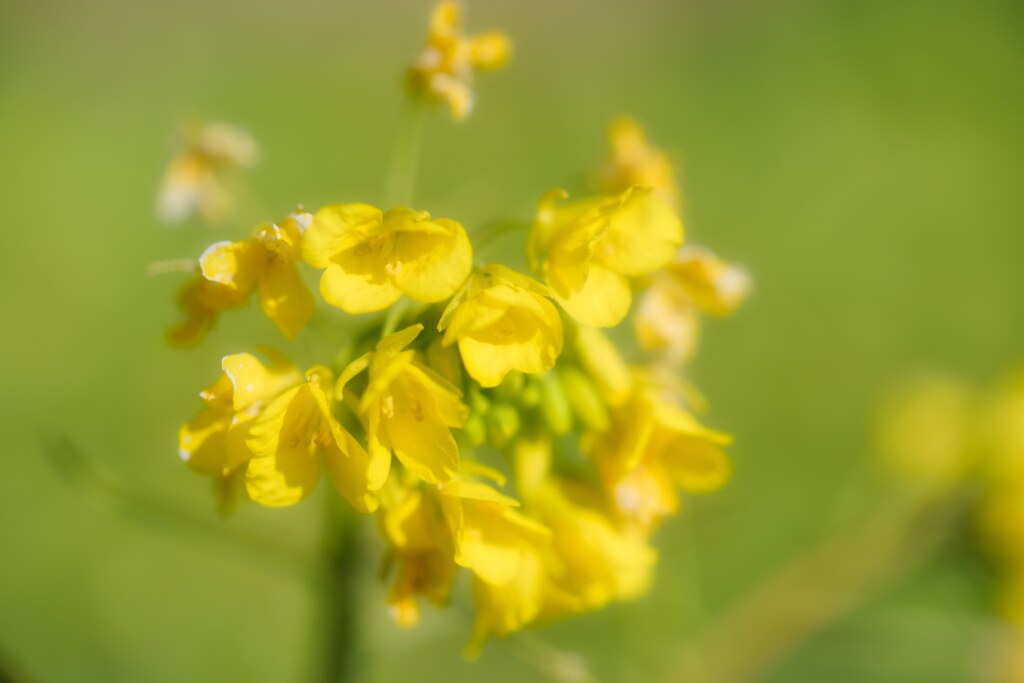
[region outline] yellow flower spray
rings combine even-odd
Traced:
[[[421,598],[443,607],[460,568],[470,572],[477,617],[466,653],[476,655],[488,639],[644,595],[658,560],[650,540],[660,524],[680,511],[680,494],[713,492],[728,481],[732,467],[725,450],[732,438],[698,423],[692,394],[652,352],[683,343],[660,332],[686,309],[724,315],[740,304],[748,279],[702,251],[687,250],[672,166],[665,155],[650,147],[637,123],[618,123],[612,130],[613,160],[597,174],[604,194],[568,201],[561,190],[546,192],[524,243],[533,274],[473,261],[487,242],[456,220],[405,206],[377,207],[367,203],[334,204],[260,225],[244,240],[215,242],[203,252],[178,300],[184,319],[167,334],[172,345],[196,345],[214,329],[220,313],[244,306],[254,295],[282,337],[295,339],[315,316],[337,316],[354,333],[333,341],[338,355],[297,366],[269,349],[224,357],[219,378],[200,395],[205,406],[179,432],[180,457],[194,470],[214,479],[227,507],[232,496],[272,508],[299,504],[326,478],[332,487],[324,558],[330,590],[324,608],[346,613],[328,617],[326,632],[342,639],[351,628],[352,568],[357,561],[356,515],[336,508],[341,499],[354,514],[374,515],[386,552],[389,614],[404,628],[418,623]],[[471,112],[473,73],[505,64],[511,45],[505,34],[463,35],[461,4],[441,1],[432,15],[426,49],[409,70],[407,83],[414,99],[447,105],[456,120]],[[220,131],[224,149],[214,154],[205,135],[188,147],[170,169],[165,203],[214,219],[208,180],[185,179],[187,163],[213,178],[220,166],[249,162],[241,141]],[[640,351],[632,364],[604,329],[619,326],[633,309]],[[347,634],[325,668],[336,681],[350,665]],[[686,293],[669,301],[657,292],[666,278]],[[319,278],[319,297],[306,286],[305,269]],[[415,154],[396,154],[399,165],[415,164]],[[397,168],[391,177],[413,178],[411,168]],[[410,200],[411,185],[397,192]]]

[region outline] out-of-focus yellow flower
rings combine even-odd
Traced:
[[[265,365],[255,356],[245,353],[226,356],[222,361],[222,373],[216,382],[202,391],[200,395],[206,406],[179,430],[179,454],[189,467],[205,474],[224,477],[230,475],[250,460],[251,454],[245,440],[254,419],[258,417],[267,404],[283,392],[303,381],[301,372],[280,355],[268,349],[262,350],[271,360],[271,365]]]
[[[386,309],[404,294],[415,301],[430,303],[446,300],[455,293],[469,274],[472,267],[472,248],[463,226],[455,221],[443,218],[431,220],[429,213],[401,207],[385,212],[364,203],[327,206],[318,211],[304,236],[302,252],[306,261],[316,268],[325,269],[321,279],[321,291],[326,302],[349,313],[368,313]]]
[[[633,319],[637,339],[642,348],[653,351],[664,351],[670,365],[679,365],[690,359],[696,348],[699,336],[700,314],[723,316],[731,314],[745,299],[751,289],[751,279],[744,268],[722,261],[709,251],[700,247],[687,246],[682,248],[665,268],[654,275],[649,286],[643,294]]]
[[[446,0],[437,4],[431,16],[426,48],[410,69],[408,75],[409,85],[413,92],[432,102],[447,103],[454,119],[462,120],[472,111],[474,100],[472,87],[474,70],[492,70],[500,68],[506,64],[511,53],[511,42],[504,33],[495,31],[467,37],[462,32],[462,3]]]
[[[310,213],[294,212],[277,223],[261,226],[252,238],[236,242],[223,241],[213,244],[200,256],[199,263],[204,279],[228,288],[241,300],[247,300],[253,291],[257,291],[261,308],[286,338],[295,338],[315,312],[315,300],[305,285],[297,266],[301,256],[303,233],[311,221]]]
[[[549,192],[541,200],[536,221],[531,228],[528,245],[528,254],[532,268],[542,275],[558,301],[572,317],[584,325],[608,327],[618,324],[628,312],[632,297],[629,278],[646,275],[666,265],[683,241],[683,226],[681,220],[665,202],[652,196],[650,188],[637,186],[617,195],[592,198],[558,205],[557,201],[568,196],[561,190]]]
[[[369,369],[368,384],[358,403],[358,413],[366,428],[369,452],[375,461],[389,463],[392,452],[415,476],[434,485],[450,480],[459,469],[458,448],[450,429],[464,426],[469,412],[461,400],[461,393],[434,372],[416,361],[416,352],[405,349],[424,328],[419,323],[384,338],[377,344],[376,351],[361,357],[348,366],[342,376],[341,385],[365,369]]]
[[[304,383],[282,394],[265,408],[249,429],[245,442],[253,455],[246,472],[246,485],[250,498],[263,505],[271,507],[287,506],[297,503],[311,492],[319,480],[322,462],[337,489],[353,508],[361,512],[372,512],[377,508],[379,491],[387,479],[387,463],[373,458],[340,423],[334,413],[334,379],[330,370],[321,366],[316,366],[307,371]]]
[[[975,436],[977,414],[973,392],[965,385],[953,379],[936,377],[913,382],[894,392],[882,405],[878,431],[878,453],[888,467],[901,478],[939,490],[946,489],[962,481],[977,464],[978,451]]]
[[[981,425],[983,435],[979,440],[986,455],[985,476],[990,485],[1001,487],[1012,486],[1019,489],[1024,496],[1024,373],[1018,373],[1010,378],[998,389],[984,407]]]
[[[547,594],[547,576],[544,566],[543,554],[550,543],[550,531],[514,509],[519,503],[483,483],[456,479],[442,486],[439,491],[444,512],[453,535],[455,563],[474,572],[474,593],[477,604],[476,624],[468,649],[469,654],[476,653],[490,635],[506,635],[522,628],[540,616]]]
[[[623,117],[613,121],[608,130],[610,158],[597,172],[595,184],[601,192],[613,193],[620,192],[637,185],[653,187],[654,194],[678,211],[680,210],[680,191],[676,181],[675,168],[667,154],[651,146],[643,127],[634,119]]]
[[[389,561],[398,565],[388,598],[392,618],[402,627],[413,627],[419,620],[418,598],[425,597],[440,606],[446,603],[456,571],[452,538],[436,497],[417,487],[396,486],[385,490],[379,514],[380,529],[390,549]]]
[[[173,347],[187,347],[197,345],[212,328],[221,312],[227,310],[237,309],[247,304],[247,296],[230,287],[207,280],[201,275],[197,275],[186,283],[179,293],[177,299],[177,305],[183,316],[182,321],[168,329],[166,335],[167,342]]]
[[[620,528],[609,515],[605,505],[597,491],[580,483],[553,476],[550,470],[552,444],[549,435],[530,437],[520,437],[515,446],[513,459],[518,487],[529,515],[552,531],[552,552],[548,571],[563,598],[557,603],[546,605],[545,616],[557,616],[560,610],[573,611],[597,609],[612,601],[625,601],[638,597],[647,591],[658,553],[648,545],[645,534],[634,528]]]
[[[680,506],[676,487],[692,493],[704,493],[720,489],[731,476],[732,466],[723,448],[732,442],[729,435],[707,429],[675,401],[645,387],[637,387],[627,403],[613,411],[611,427],[605,433],[590,434],[584,447],[594,460],[610,500],[624,521],[641,529],[650,529],[667,516],[675,514]]]
[[[258,158],[258,146],[248,134],[233,126],[215,123],[186,126],[165,174],[159,198],[158,207],[161,218],[170,224],[180,222],[197,213],[203,221],[215,224],[226,220],[233,208],[233,200],[226,184],[228,173],[253,166]]]
[[[460,292],[452,299],[438,323],[438,330],[445,332],[444,344],[457,343],[466,371],[483,387],[497,387],[509,372],[540,373],[551,369],[562,349],[563,337],[562,321],[557,309],[547,298],[548,290],[538,282],[500,265],[489,265],[474,273]]]

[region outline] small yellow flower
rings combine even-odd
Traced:
[[[226,310],[238,309],[246,304],[248,298],[231,287],[207,280],[202,275],[198,275],[187,282],[179,293],[177,299],[177,305],[183,316],[183,320],[168,330],[166,334],[167,341],[171,346],[180,347],[194,346],[200,342],[213,327],[220,313]]]
[[[315,311],[315,300],[305,285],[297,266],[301,254],[302,234],[311,221],[310,214],[296,211],[275,224],[261,226],[252,238],[236,242],[218,242],[206,249],[199,259],[202,275],[209,281],[231,289],[240,299],[247,300],[253,291],[257,291],[261,307],[286,338],[296,338]]]
[[[438,323],[438,330],[445,332],[444,345],[457,343],[466,371],[483,387],[497,387],[509,372],[540,373],[551,369],[562,350],[563,336],[562,321],[556,308],[547,298],[549,291],[538,282],[500,265],[490,265],[474,273],[460,292],[452,299]]]
[[[455,120],[462,120],[472,111],[474,100],[472,87],[474,70],[495,70],[505,65],[511,53],[511,44],[507,36],[500,32],[491,32],[473,36],[465,36],[462,32],[462,5],[458,2],[446,0],[436,6],[431,17],[426,49],[409,70],[408,82],[412,91],[430,101],[447,104]]]
[[[389,463],[392,453],[415,475],[428,483],[437,484],[450,480],[459,469],[458,448],[450,429],[464,426],[469,411],[461,401],[461,393],[432,371],[416,361],[416,352],[405,349],[423,329],[423,325],[415,325],[381,339],[374,352],[363,356],[349,365],[344,372],[339,385],[344,386],[353,376],[369,368],[368,384],[358,403],[358,413],[367,431],[368,449],[375,462]]]
[[[246,445],[245,440],[253,421],[273,398],[302,381],[301,372],[280,355],[264,348],[262,352],[272,360],[271,365],[265,365],[252,354],[245,353],[226,356],[222,361],[222,373],[216,382],[201,392],[200,396],[206,405],[193,419],[181,427],[179,434],[179,452],[182,459],[194,470],[214,476],[228,476],[250,460],[251,453]]]
[[[653,193],[677,211],[680,209],[680,191],[676,181],[675,169],[669,157],[662,151],[651,146],[644,130],[638,122],[630,118],[623,117],[613,121],[608,130],[610,159],[596,174],[596,184],[599,191],[611,193],[620,192],[637,185],[653,187]]]
[[[531,229],[528,246],[531,267],[542,275],[563,308],[580,323],[596,327],[610,327],[619,323],[628,313],[632,297],[629,278],[646,275],[667,264],[683,241],[683,224],[669,206],[652,195],[650,188],[637,186],[617,195],[598,197],[557,205],[556,201],[568,196],[561,190],[551,191],[541,200],[536,221]]]
[[[446,604],[455,575],[456,567],[453,558],[453,542],[436,497],[419,488],[396,486],[391,490],[386,489],[378,515],[381,532],[390,549],[390,561],[397,565],[395,576],[388,597],[391,615],[400,626],[413,627],[419,620],[418,598],[425,597],[438,606]]]
[[[246,488],[251,499],[265,506],[277,507],[295,504],[311,492],[319,480],[322,462],[336,488],[353,508],[361,512],[373,512],[378,506],[378,493],[387,479],[387,463],[372,457],[340,423],[334,413],[334,378],[329,369],[318,366],[306,371],[306,382],[283,393],[265,408],[249,429],[245,442],[253,455],[246,472]]]
[[[729,315],[744,301],[751,288],[751,280],[745,269],[722,261],[705,248],[687,246],[682,248],[665,268],[654,275],[650,284],[642,296],[633,319],[637,340],[643,349],[664,351],[670,364],[679,365],[690,359],[696,348],[699,335],[701,313],[717,316]]]
[[[468,276],[472,267],[472,248],[463,226],[455,221],[443,218],[432,220],[427,212],[399,207],[386,212],[365,204],[345,204],[325,207],[318,211],[304,236],[303,256],[309,264],[324,271],[321,280],[321,291],[326,302],[349,313],[367,313],[386,309],[404,294],[415,301],[430,303],[442,301],[452,296]]]
[[[168,223],[180,222],[195,214],[209,223],[220,223],[232,212],[233,199],[226,183],[228,174],[254,165],[258,157],[258,146],[249,135],[235,127],[224,124],[200,124],[187,127],[165,174],[159,198],[159,214]]]
[[[608,432],[589,435],[585,449],[595,461],[602,481],[611,501],[623,519],[641,529],[651,529],[664,517],[675,514],[680,506],[676,487],[692,493],[712,492],[723,486],[731,476],[731,464],[723,448],[731,443],[731,436],[705,428],[684,408],[675,401],[645,387],[637,387],[627,403],[612,412],[612,424]]]
[[[474,634],[468,647],[470,654],[476,653],[491,634],[502,636],[520,629],[540,616],[547,597],[547,578],[543,556],[550,541],[550,531],[514,509],[519,503],[482,483],[456,479],[442,486],[439,491],[443,509],[454,539],[455,562],[473,572],[477,612]]]

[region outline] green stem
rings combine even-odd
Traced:
[[[360,550],[359,521],[351,511],[341,505],[340,498],[331,491],[328,495],[322,541],[321,589],[318,601],[318,613],[322,670],[318,679],[326,683],[349,683],[358,679],[356,656],[358,645],[358,604],[356,599]]]
[[[385,205],[386,209],[402,204],[408,206],[413,204],[420,145],[422,136],[424,116],[424,108],[419,100],[411,96],[406,99],[401,116],[388,171]]]

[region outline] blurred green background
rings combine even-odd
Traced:
[[[583,655],[600,681],[672,680],[676,654],[700,625],[733,604],[788,558],[869,513],[882,487],[872,474],[870,420],[880,389],[903,372],[932,366],[987,380],[1021,359],[1024,334],[1024,4],[1010,0],[633,0],[522,0],[516,3],[470,2],[469,30],[505,29],[516,43],[511,68],[479,79],[477,112],[462,126],[432,114],[421,159],[417,206],[474,226],[503,217],[529,218],[540,192],[576,181],[605,155],[604,128],[614,115],[632,114],[682,160],[689,237],[750,268],[756,293],[734,319],[710,322],[692,373],[712,404],[711,423],[735,434],[736,478],[724,492],[690,504],[691,515],[666,525],[656,540],[664,555],[651,596],[542,631],[546,644]],[[430,3],[393,0],[183,0],[176,2],[1,0],[0,5],[0,206],[8,238],[0,252],[4,466],[0,484],[0,663],[28,681],[299,681],[314,652],[311,593],[301,572],[238,550],[220,535],[183,532],[61,479],[47,459],[46,440],[66,433],[104,469],[144,495],[191,509],[203,522],[312,550],[317,540],[324,485],[312,501],[280,512],[247,506],[225,523],[216,517],[206,484],[176,458],[176,430],[199,406],[195,393],[215,377],[221,355],[280,339],[255,310],[229,316],[197,351],[172,351],[161,340],[181,277],[144,275],[153,260],[192,256],[221,235],[197,226],[164,230],[154,219],[154,205],[171,131],[188,116],[242,124],[260,141],[265,155],[251,182],[272,216],[333,201],[380,201],[401,103],[400,72],[421,47]],[[814,638],[763,681],[961,683],[975,679],[987,600],[970,561],[950,551]],[[519,641],[491,644],[475,664],[459,658],[470,620],[463,610],[429,611],[419,629],[405,633],[389,623],[370,561],[362,588],[361,680],[541,680]]]

